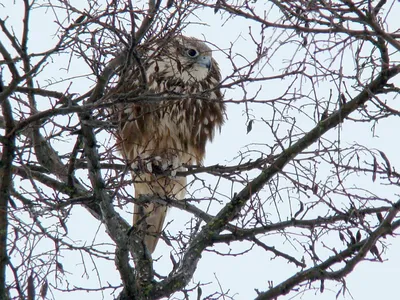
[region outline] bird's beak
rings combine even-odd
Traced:
[[[211,57],[209,56],[199,56],[197,62],[197,63],[203,67],[207,68],[209,70],[211,69],[212,61]]]

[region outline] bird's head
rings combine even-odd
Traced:
[[[178,36],[168,42],[168,43],[163,50],[161,57],[164,65],[160,66],[160,71],[166,72],[168,76],[181,78],[180,79],[185,82],[200,82],[204,80],[213,72],[219,73],[218,65],[212,57],[212,50],[203,42],[194,38],[182,36]]]

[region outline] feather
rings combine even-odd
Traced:
[[[145,237],[144,241],[146,246],[150,253],[154,252],[156,246],[160,236],[167,211],[167,206],[155,203],[151,203],[147,205],[134,205],[133,225],[140,221],[146,223],[144,227],[146,228]],[[166,177],[158,178],[155,181],[154,176],[148,174],[140,176],[140,180],[144,183],[135,182],[135,196],[137,199],[141,195],[156,195],[163,198],[166,195],[174,195],[179,199],[184,197],[186,182],[186,178],[180,177],[173,179]]]
[[[161,198],[181,200],[185,197],[186,178],[164,174],[176,174],[176,171],[185,171],[184,164],[200,164],[204,158],[206,142],[212,140],[216,130],[220,129],[224,121],[225,107],[222,101],[222,95],[218,87],[221,78],[218,65],[212,57],[212,52],[206,44],[196,39],[180,36],[166,41],[158,41],[159,47],[142,54],[148,94],[161,94],[160,100],[134,102],[135,98],[143,92],[140,71],[136,64],[126,64],[116,87],[111,93],[113,99],[119,99],[113,110],[119,121],[118,144],[121,152],[134,171],[132,175],[134,179],[135,197],[142,195],[155,195]],[[133,223],[145,222],[145,243],[149,251],[153,252],[160,236],[168,208],[158,203],[150,203],[146,205],[135,205]],[[168,95],[175,97],[168,100]],[[182,98],[176,99],[177,94]]]

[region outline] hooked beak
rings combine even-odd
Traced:
[[[210,71],[212,63],[212,60],[210,56],[199,56],[197,60],[197,63],[203,67],[207,68]]]

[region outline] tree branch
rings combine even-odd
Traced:
[[[261,190],[267,182],[283,169],[286,164],[308,147],[318,140],[322,135],[342,122],[349,115],[370,99],[372,95],[380,93],[382,89],[387,83],[389,79],[397,75],[400,71],[400,64],[380,74],[373,80],[355,97],[350,101],[342,105],[341,109],[333,113],[324,120],[319,122],[314,128],[291,146],[279,155],[271,165],[263,170],[260,175],[250,182],[244,189],[234,196],[232,200],[218,213],[214,219],[207,223],[195,238],[191,242],[188,249],[183,258],[180,267],[170,276],[162,282],[158,284],[154,293],[154,297],[160,297],[167,296],[185,286],[193,276],[202,253],[205,248],[212,245],[214,240],[230,221],[234,219],[250,198]]]
[[[0,165],[0,299],[8,299],[8,292],[6,286],[6,267],[8,263],[7,245],[8,231],[8,204],[10,196],[10,191],[12,187],[12,163],[15,156],[15,135],[10,134],[14,127],[14,121],[12,113],[12,108],[7,98],[1,102],[1,107],[5,122],[5,135],[2,140],[2,151]],[[0,76],[0,92],[3,92],[3,86],[2,79]]]
[[[276,299],[279,295],[284,295],[290,292],[292,288],[304,281],[326,280],[340,280],[350,273],[358,263],[362,261],[376,243],[379,238],[392,233],[396,229],[400,227],[400,221],[398,221],[391,223],[400,210],[400,200],[393,205],[393,206],[384,220],[378,228],[371,233],[369,237],[358,243],[351,246],[345,250],[340,252],[336,255],[328,259],[324,262],[314,267],[298,273],[287,280],[265,292],[259,294],[256,300],[263,300]],[[330,272],[326,270],[333,265],[345,261],[345,266],[339,270]],[[346,258],[351,258],[350,260],[346,260]]]

